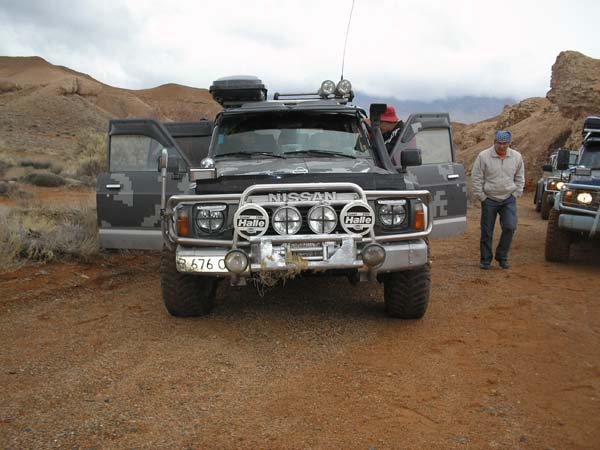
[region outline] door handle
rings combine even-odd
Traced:
[[[448,180],[455,179],[459,178],[461,176],[458,174],[451,174],[447,175],[447,177]]]
[[[121,184],[107,184],[106,187],[108,189],[119,189],[121,188]]]

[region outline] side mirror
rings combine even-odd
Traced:
[[[546,164],[542,166],[542,170],[545,172],[552,172],[553,170],[553,166],[550,164]]]
[[[558,153],[557,158],[557,163],[556,165],[558,170],[567,170],[569,167],[570,155],[570,151],[565,149],[561,149]]]
[[[404,167],[414,166],[418,166],[422,164],[421,150],[417,148],[410,148],[402,150],[400,157],[401,166]]]
[[[385,112],[387,108],[387,104],[379,103],[375,103],[370,105],[369,114],[371,122],[371,126],[375,127],[379,127],[380,123],[380,119],[381,115]]]
[[[158,164],[158,171],[161,172],[167,169],[168,163],[168,153],[166,149],[162,149],[160,157],[159,155]]]

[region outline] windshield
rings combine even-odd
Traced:
[[[594,169],[600,169],[600,143],[598,144],[593,144],[585,147],[581,156],[579,163],[579,165]]]
[[[342,156],[372,158],[372,149],[359,119],[355,114],[291,112],[267,112],[252,114],[242,114],[223,117],[217,128],[211,150],[211,155],[216,158],[228,156],[232,157],[249,154],[264,157],[304,157],[308,155],[315,157]]]

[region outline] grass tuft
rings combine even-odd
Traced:
[[[43,187],[55,187],[62,186],[66,184],[66,180],[62,177],[53,173],[49,172],[33,172],[23,177],[23,181],[36,186]]]
[[[66,208],[41,210],[37,208],[27,208],[13,209],[0,215],[0,269],[7,269],[18,265],[28,260],[46,262],[65,259],[74,259],[86,262],[99,252],[98,239],[98,232],[95,209],[91,208],[80,209]]]

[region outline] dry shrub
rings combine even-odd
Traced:
[[[66,180],[62,177],[53,173],[49,172],[34,172],[27,175],[23,178],[23,181],[36,186],[45,187],[55,187],[62,186],[66,184]]]
[[[21,191],[18,184],[14,182],[0,181],[0,196],[16,199],[17,198],[22,198],[26,197],[28,193]]]
[[[1,159],[0,162],[0,176],[4,175],[5,172],[9,169],[13,167],[14,167],[14,163],[12,160],[8,159]]]
[[[76,170],[76,176],[81,177],[89,177],[95,180],[96,177],[99,173],[107,170],[107,158],[106,154],[107,150],[106,135],[89,130],[87,130],[79,136],[79,147],[78,166]]]
[[[42,261],[46,262],[56,260],[72,258],[83,261],[88,261],[98,253],[98,232],[95,209],[91,208],[80,209],[66,208],[54,209],[24,208],[22,209],[13,209],[4,214],[0,215],[0,267],[5,269],[17,265],[26,260]]]
[[[20,161],[19,162],[19,166],[24,167],[32,167],[39,170],[44,169],[48,169],[52,166],[52,162],[50,161],[42,161],[26,160],[22,160]]]

